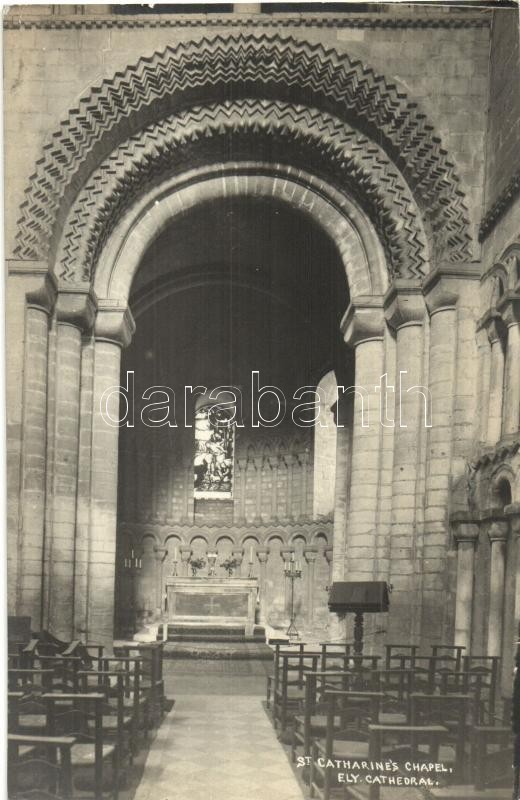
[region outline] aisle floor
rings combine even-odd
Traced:
[[[287,758],[262,705],[265,689],[264,667],[238,664],[222,669],[197,669],[195,665],[172,665],[167,671],[166,690],[168,696],[175,699],[175,706],[165,718],[149,751],[140,783],[135,794],[135,800],[271,800],[302,800],[303,795]]]

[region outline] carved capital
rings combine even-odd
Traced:
[[[504,508],[504,513],[509,521],[510,528],[512,533],[516,536],[520,537],[520,503],[515,503],[509,505]]]
[[[242,564],[244,552],[243,548],[233,548],[232,551],[233,558],[240,564]]]
[[[292,548],[282,548],[280,552],[283,559],[286,563],[290,562],[295,553],[294,549]]]
[[[57,298],[55,306],[58,323],[72,325],[79,328],[84,333],[90,333],[93,326],[97,309],[97,302],[94,293],[89,289],[68,289],[60,288],[58,292]]]
[[[520,324],[520,297],[517,293],[509,292],[503,296],[497,304],[497,310],[501,315],[504,324],[508,327]]]
[[[439,264],[424,280],[422,286],[425,300],[430,316],[442,310],[455,309],[459,295],[461,281],[473,280],[478,282],[480,278],[480,270],[475,268],[475,264]]]
[[[505,541],[507,538],[509,530],[509,524],[506,516],[500,509],[487,509],[482,512],[481,517],[481,524],[488,535],[491,542],[498,541]]]
[[[453,527],[453,533],[454,539],[458,545],[464,542],[468,542],[476,545],[479,535],[479,527],[476,522],[462,521],[456,521],[452,523]]]
[[[187,563],[189,560],[192,553],[192,548],[188,545],[181,545],[179,549],[180,550],[181,562]]]
[[[351,302],[341,322],[341,328],[346,344],[352,347],[356,346],[363,342],[374,340],[380,340],[383,338],[385,325],[381,298],[373,297],[375,298],[358,298]]]
[[[257,556],[260,563],[260,564],[264,564],[267,562],[270,550],[270,548],[266,546],[267,547],[258,547],[257,550]]]
[[[95,324],[95,335],[96,341],[107,341],[118,345],[123,348],[129,344],[135,331],[135,323],[130,310],[127,306],[121,306],[107,303],[104,301],[100,301]]]
[[[506,332],[506,327],[500,314],[495,310],[490,310],[481,318],[478,324],[478,329],[483,329],[486,331],[490,344],[494,344],[498,341],[502,340]]]
[[[303,551],[305,559],[307,563],[315,563],[318,553],[318,546],[306,546]]]
[[[162,547],[158,546],[154,546],[154,553],[157,560],[158,561],[163,562],[166,557],[168,553],[168,552],[167,548]]]
[[[508,536],[509,529],[509,525],[507,521],[502,520],[500,521],[494,521],[489,524],[488,531],[488,536],[491,542],[500,541],[506,541]]]
[[[28,308],[37,308],[49,315],[52,311],[56,301],[58,289],[56,279],[52,273],[46,273],[38,286],[28,291],[26,295]]]
[[[333,557],[333,547],[331,546],[327,546],[324,550],[324,555],[326,560],[328,564],[332,563]]]
[[[422,289],[417,282],[403,279],[395,279],[384,298],[384,309],[387,322],[396,331],[405,326],[417,326],[423,323],[426,309]]]

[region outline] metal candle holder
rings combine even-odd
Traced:
[[[285,565],[285,575],[291,582],[291,602],[290,623],[286,633],[287,636],[297,638],[299,634],[295,625],[295,618],[296,618],[294,606],[294,581],[302,577],[302,573],[299,562],[295,562],[293,558],[289,563]]]

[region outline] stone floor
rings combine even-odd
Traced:
[[[177,662],[165,664],[166,694],[175,700],[175,706],[164,720],[150,749],[140,783],[134,795],[134,800],[243,800],[247,797],[257,800],[302,800],[303,795],[284,751],[264,710],[266,666],[260,662],[207,662],[199,664],[191,660],[187,663]]]
[[[136,774],[131,786],[121,794],[120,800],[272,800],[302,800],[308,796],[308,789],[304,790],[288,760],[287,749],[280,744],[264,708],[266,681],[269,665],[261,661],[207,660],[188,659],[164,662],[165,687],[167,696],[175,700],[174,708],[165,718],[148,753],[139,764],[134,764]],[[452,787],[430,791],[407,788],[382,788],[380,800],[506,800],[511,797],[511,789],[498,789],[476,792],[470,786]]]

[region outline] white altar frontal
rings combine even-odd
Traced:
[[[168,622],[180,625],[204,626],[208,625],[230,627],[244,626],[246,636],[252,636],[254,629],[258,587],[257,578],[181,577],[168,577],[166,583],[168,610]]]

